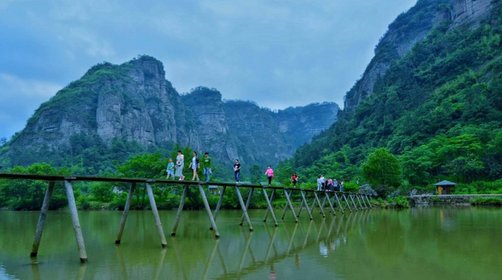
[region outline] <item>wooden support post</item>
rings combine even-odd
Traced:
[[[338,205],[342,212],[343,214],[345,211],[338,196],[336,192],[335,191],[334,195]]]
[[[267,203],[268,210],[271,214],[274,221],[274,226],[278,227],[278,224],[273,208],[270,200],[268,196],[268,194],[265,188],[266,187],[262,187],[262,189],[265,199]],[[266,219],[265,220],[266,222]]]
[[[283,212],[281,216],[281,219],[284,220],[287,210],[289,206],[287,203],[283,208]],[[286,195],[287,191],[287,190],[284,190]],[[291,190],[290,193],[292,192]]]
[[[237,185],[236,184],[235,189],[236,193],[243,212],[245,218],[249,226],[249,230],[252,231],[253,231],[253,229],[247,210],[247,208],[244,202],[240,191]]]
[[[45,193],[37,225],[35,235],[34,241],[32,246],[32,250],[30,255],[32,258],[37,257],[39,247],[44,227],[47,214],[50,202],[52,196],[55,182],[51,181],[49,183]]]
[[[372,208],[371,199],[370,201],[369,195],[366,195],[366,200],[367,198],[368,203],[370,206],[370,208]]]
[[[221,190],[219,199],[217,205],[213,214],[215,221],[217,217],[217,215],[221,207],[223,200],[226,189],[226,186],[223,186],[222,190]]]
[[[184,205],[188,191],[189,186],[187,185],[186,184],[183,188],[182,196],[181,196],[179,205],[175,219],[175,221],[170,235],[174,237],[176,235],[177,227],[178,227]]]
[[[161,245],[163,248],[167,246],[167,242],[165,237],[160,218],[156,204],[152,188],[150,184],[146,182],[146,188],[151,208],[154,218],[157,229],[161,239]]]
[[[318,205],[320,208],[320,212],[323,218],[325,218],[325,214],[320,201],[318,195],[317,196],[317,191],[314,192],[315,200],[318,204]]]
[[[220,236],[219,232],[217,228],[216,223],[212,214],[212,212],[202,185],[199,184],[198,187],[207,213],[211,224],[212,229],[213,228],[215,235],[216,238],[219,238]]]
[[[64,181],[68,203],[74,229],[80,257],[80,261],[83,263],[87,262],[87,257],[85,245],[84,240],[79,221],[77,208],[72,185],[69,180]]]
[[[252,188],[249,193],[248,196],[247,200],[246,201],[246,209],[249,209],[250,201],[251,203],[252,196],[254,192],[254,188]],[[241,217],[240,226],[242,226],[245,218],[243,213],[243,215]]]
[[[291,202],[290,196],[287,191],[286,189],[284,192],[286,197],[287,203],[289,206],[295,220],[295,223],[298,223],[298,218],[294,210],[294,208]]]
[[[270,196],[270,200],[271,206],[275,195],[275,189],[273,189],[271,194]],[[265,215],[263,222],[266,222],[269,212],[269,209],[267,209]],[[265,190],[265,187],[262,188]]]
[[[361,202],[363,205],[364,209],[368,209],[369,207],[366,202],[364,198],[364,194],[360,194],[359,197],[361,201]]]
[[[366,199],[365,200],[366,195],[364,194],[363,194],[361,195],[361,199],[364,203],[367,209],[371,208]]]
[[[302,202],[302,206],[305,205],[306,210],[309,216],[310,220],[313,220],[313,217],[309,207],[308,202],[305,196],[305,192],[303,190],[301,191],[300,191],[303,203]],[[298,214],[299,217],[300,215],[300,214],[301,208]]]
[[[330,198],[328,192],[325,192],[325,195],[331,210],[334,216],[335,214],[336,216],[336,213]]]
[[[359,195],[360,194],[355,194],[356,199],[358,203],[361,208],[361,209],[365,209],[365,206],[363,206],[360,200]]]
[[[346,195],[344,194],[346,193],[342,193],[342,197],[344,200],[347,206],[351,213],[353,211],[352,208],[353,207],[351,207]]]
[[[354,209],[358,210],[358,208],[353,198],[353,196],[351,193],[349,196],[353,204],[354,208]]]
[[[129,189],[128,194],[124,208],[120,223],[119,231],[116,238],[115,243],[117,245],[121,243],[121,239],[125,226],[129,211],[131,203],[132,203],[132,198],[136,187],[136,183],[132,183]]]

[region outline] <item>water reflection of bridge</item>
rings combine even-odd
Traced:
[[[278,227],[278,221],[273,204],[274,199],[282,195],[286,201],[281,213],[281,220],[285,219],[288,211],[297,225],[304,209],[307,215],[303,215],[311,221],[318,216],[313,213],[318,210],[323,222],[326,217],[325,210],[333,214],[357,211],[372,208],[368,195],[363,193],[346,192],[319,191],[296,188],[215,182],[209,183],[220,188],[218,201],[213,212],[208,200],[204,187],[209,184],[193,181],[177,181],[152,179],[97,177],[79,176],[38,175],[30,174],[10,174],[0,173],[0,179],[31,180],[47,181],[48,183],[36,229],[31,255],[34,259],[37,256],[51,197],[57,183],[62,183],[65,189],[81,262],[87,262],[87,255],[78,215],[73,189],[73,182],[92,181],[122,183],[129,184],[128,194],[115,243],[120,244],[134,193],[139,186],[143,186],[146,190],[157,229],[160,236],[162,247],[166,247],[167,243],[153,192],[153,187],[165,186],[183,188],[174,224],[170,235],[175,236],[182,214],[186,198],[190,188],[197,188],[203,203],[213,232],[217,239],[220,235],[216,222],[227,189],[233,189],[242,211],[241,226],[246,222],[251,233],[254,229],[247,210],[254,195],[262,195],[267,205],[267,211],[263,221],[267,222],[269,215],[272,219],[274,226]],[[246,202],[240,189],[248,189]]]
[[[261,259],[256,255],[251,246],[252,232],[247,235],[243,234],[246,244],[240,256],[240,260],[238,266],[233,269],[228,269],[225,264],[225,259],[219,249],[219,242],[217,240],[207,262],[202,279],[207,279],[209,269],[214,263],[214,259],[217,254],[221,268],[221,273],[217,273],[217,276],[211,276],[211,278],[222,279],[238,279],[250,273],[255,272],[261,268],[270,266],[272,271],[273,265],[289,257],[295,257],[295,261],[299,266],[300,258],[299,253],[310,247],[317,245],[319,246],[319,254],[323,255],[334,249],[346,243],[347,233],[356,225],[368,219],[368,211],[363,211],[348,215],[344,217],[333,217],[330,221],[326,220],[322,220],[320,224],[310,221],[305,231],[299,233],[301,225],[295,224],[292,230],[285,228],[289,237],[287,244],[277,244],[276,239],[278,228],[271,229],[266,228],[269,238],[267,248]],[[245,266],[246,259],[250,259]]]

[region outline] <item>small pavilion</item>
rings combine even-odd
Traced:
[[[433,185],[436,186],[437,194],[440,195],[445,194],[449,194],[453,193],[456,183],[445,180],[442,181],[435,184]]]

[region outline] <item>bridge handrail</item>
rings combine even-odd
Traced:
[[[56,181],[79,181],[102,182],[134,183],[165,184],[172,184],[193,186],[198,185],[211,185],[233,187],[237,186],[247,188],[263,188],[279,190],[301,191],[310,192],[324,192],[346,194],[355,194],[355,193],[368,195],[372,196],[369,193],[344,191],[346,192],[336,191],[318,191],[313,189],[293,188],[294,187],[261,185],[242,183],[217,182],[191,181],[168,180],[164,179],[140,178],[130,178],[108,177],[74,175],[44,175],[36,174],[14,173],[0,173],[0,179],[18,179],[33,180]]]

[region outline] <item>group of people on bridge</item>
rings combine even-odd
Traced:
[[[342,191],[343,193],[344,187],[344,182],[343,180],[339,182],[335,179],[331,179],[331,178],[326,179],[323,175],[320,175],[317,180],[317,191],[325,190],[328,191]]]
[[[205,177],[206,184],[210,181],[212,173],[212,160],[207,151],[200,160],[196,151],[192,152],[192,157],[190,161],[189,167],[192,172],[192,181],[199,181],[199,175],[200,169]],[[183,173],[185,162],[185,158],[181,150],[178,150],[177,155],[174,162],[171,158],[168,159],[168,163],[166,168],[167,178],[177,179],[181,181],[185,180],[185,177]],[[326,178],[322,175],[320,175],[317,180],[317,190],[319,191],[323,190],[334,191],[343,191],[344,187],[344,182],[342,181],[338,182],[337,179]],[[240,180],[241,164],[239,159],[234,159],[233,165],[234,179],[239,184]],[[268,185],[271,185],[274,177],[274,169],[269,165],[264,174],[267,177]],[[298,173],[293,173],[290,178],[291,184],[296,189],[299,179]]]
[[[192,171],[192,181],[199,181],[199,171],[202,170],[206,183],[210,181],[212,173],[212,162],[208,152],[205,152],[201,160],[198,158],[198,154],[194,151],[190,162],[189,167]],[[174,162],[171,158],[168,159],[168,163],[166,169],[167,174],[166,179],[172,178],[173,179],[177,179],[181,181],[185,180],[185,177],[183,173],[185,162],[184,156],[181,150],[178,150],[177,155]],[[234,178],[236,182],[240,182],[241,163],[240,163],[239,159],[235,159],[233,165]],[[265,172],[266,177],[267,176],[269,185],[270,185],[274,176],[274,172],[271,166],[268,167]]]

